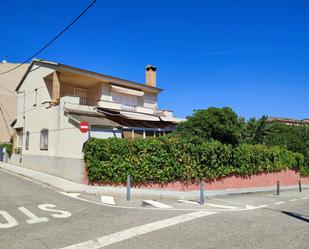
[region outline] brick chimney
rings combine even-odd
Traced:
[[[151,65],[147,65],[145,69],[146,69],[146,84],[147,86],[156,87],[156,72],[157,68],[156,67]]]

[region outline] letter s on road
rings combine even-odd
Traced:
[[[54,209],[52,209],[56,207],[56,205],[50,204],[42,204],[38,206],[38,208],[44,211],[52,212],[56,214],[51,214],[52,217],[57,218],[67,218],[71,216],[71,213],[70,213],[66,211]]]

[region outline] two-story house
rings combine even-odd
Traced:
[[[106,138],[112,137],[128,139],[154,137],[159,136],[174,129],[175,125],[182,120],[174,117],[171,111],[158,109],[157,96],[162,90],[156,86],[156,68],[150,65],[146,66],[146,85],[90,71],[57,63],[34,59],[30,65],[17,87],[18,99],[16,121],[12,124],[16,132],[13,145],[14,152],[11,158],[11,162],[22,166],[79,182],[82,182],[84,173],[83,146],[89,137]],[[91,128],[89,133],[82,133],[79,129],[81,122],[88,122]]]

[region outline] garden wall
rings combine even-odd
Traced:
[[[256,188],[276,186],[277,180],[279,180],[281,186],[289,186],[298,185],[300,179],[303,185],[309,185],[309,177],[300,177],[299,172],[294,170],[289,169],[284,171],[279,172],[265,173],[261,173],[257,175],[247,176],[249,177],[232,176],[224,177],[224,178],[206,182],[205,186],[206,190],[223,190],[241,188]],[[199,184],[193,183],[186,184],[179,182],[174,182],[162,185],[158,184],[140,184],[137,188],[155,189],[159,189],[179,191],[192,191],[199,190]],[[109,184],[97,183],[94,182],[93,185],[103,185],[105,186]],[[115,185],[119,186],[118,184]]]

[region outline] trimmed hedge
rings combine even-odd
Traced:
[[[298,169],[302,169],[304,160],[303,155],[286,150],[277,146],[271,147],[264,145],[254,145],[244,144],[234,147],[215,141],[195,144],[189,143],[175,137],[164,136],[159,138],[129,140],[112,138],[108,139],[99,139],[93,138],[89,139],[84,148],[86,165],[89,179],[94,182],[119,183],[125,183],[129,173],[131,176],[132,182],[136,184],[153,182],[162,184],[175,181],[189,182],[193,182],[203,178],[210,180],[231,175],[247,176],[264,172],[272,172],[284,170],[289,168]]]

